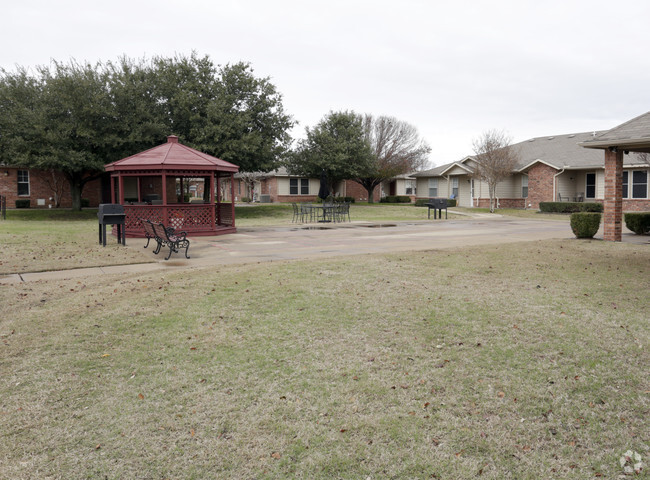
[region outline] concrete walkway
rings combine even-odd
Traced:
[[[0,284],[4,284],[44,280],[68,279],[86,276],[159,271],[169,272],[182,269],[213,267],[221,265],[293,260],[336,256],[425,250],[550,239],[567,239],[574,238],[568,222],[522,219],[487,214],[470,220],[443,220],[420,222],[395,222],[377,223],[355,222],[343,224],[314,224],[274,227],[239,228],[238,233],[214,237],[192,237],[189,252],[191,259],[185,259],[183,253],[173,254],[169,261],[164,260],[166,253],[162,252],[157,256],[153,255],[151,246],[143,251],[145,239],[127,239],[127,248],[137,249],[156,259],[155,263],[132,264],[35,273],[24,273],[0,277]],[[624,234],[624,242],[650,243],[648,237]]]

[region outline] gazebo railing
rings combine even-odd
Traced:
[[[184,204],[160,205],[125,205],[125,226],[127,235],[134,236],[142,236],[144,231],[140,219],[145,219],[155,223],[162,223],[175,229],[185,231],[188,235],[197,234],[206,234],[215,233],[219,228],[228,227],[233,227],[232,214],[232,203],[222,204]]]

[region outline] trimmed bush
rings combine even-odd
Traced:
[[[89,199],[82,198],[81,201],[81,207],[84,208],[88,208],[90,206],[90,202]]]
[[[380,200],[380,203],[411,203],[411,199],[409,196],[389,195]]]
[[[638,235],[650,234],[650,212],[634,212],[632,213],[625,213],[624,216],[625,223],[627,228],[633,232]]]
[[[30,208],[30,199],[17,199],[15,202],[16,208]]]
[[[450,207],[456,207],[457,203],[457,199],[447,199],[447,206]]]
[[[599,228],[602,214],[594,212],[577,212],[571,214],[570,220],[570,224],[573,232],[577,238],[592,238],[597,232]]]
[[[603,212],[603,206],[601,203],[593,202],[540,202],[539,207],[540,211],[544,213],[564,213],[587,212]]]

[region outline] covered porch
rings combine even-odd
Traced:
[[[604,177],[604,240],[621,242],[622,238],[623,200],[623,156],[631,152],[650,153],[650,111],[597,136],[592,140],[586,141],[580,144],[586,148],[604,149],[605,172]],[[646,183],[645,197],[649,196]]]
[[[227,197],[234,198],[232,176],[239,170],[237,166],[180,144],[176,136],[169,136],[165,144],[109,164],[105,168],[111,175],[111,202],[123,205],[126,216],[125,223],[126,235],[130,237],[143,237],[145,232],[140,219],[144,219],[187,232],[188,236],[210,236],[236,232],[234,202],[223,200]],[[223,188],[226,184],[232,190],[226,193]]]

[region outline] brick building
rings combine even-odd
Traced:
[[[518,150],[520,159],[510,176],[497,185],[496,200],[498,208],[539,208],[539,202],[570,201],[605,202],[605,165],[602,152],[581,147],[583,143],[599,137],[603,132],[587,132],[535,138],[512,145]],[[477,161],[471,155],[459,161],[447,164],[413,175],[417,180],[417,198],[441,197],[456,198],[459,206],[472,207],[489,207],[488,185],[471,177]],[[622,174],[622,211],[650,211],[650,199],[648,185],[650,174],[650,165],[644,156],[633,152],[623,157]]]

